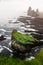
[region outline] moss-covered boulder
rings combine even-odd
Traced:
[[[12,35],[12,41],[11,45],[13,48],[22,52],[26,52],[30,50],[32,45],[36,44],[34,43],[37,42],[35,43],[40,42],[31,35],[25,34],[23,34],[19,32],[16,31],[18,30],[13,30]]]

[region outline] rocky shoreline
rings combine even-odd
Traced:
[[[16,54],[16,56],[18,57],[18,56],[21,56],[22,58],[24,58],[29,55],[30,51],[32,50],[32,48],[37,47],[37,46],[43,45],[43,41],[42,41],[41,40],[39,41],[38,40],[34,42],[34,44],[26,44],[24,45],[24,44],[21,44],[16,41],[14,38],[11,39],[13,41],[11,42],[11,46],[14,54]],[[26,55],[26,54],[28,54]],[[34,35],[33,35],[34,36]],[[36,35],[35,36],[36,36]],[[38,37],[38,36],[37,36]],[[23,56],[24,56],[24,57]]]

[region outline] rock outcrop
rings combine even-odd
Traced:
[[[2,34],[0,37],[0,41],[2,41],[6,39]]]
[[[11,38],[12,42],[11,45],[13,50],[15,51],[15,50],[19,53],[25,53],[30,51],[33,46],[37,45],[38,42],[39,44],[39,40],[35,39],[32,35],[22,34],[18,32],[15,30],[13,30],[12,35],[12,40]]]

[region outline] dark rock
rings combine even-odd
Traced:
[[[15,51],[15,50],[19,53],[25,53],[31,50],[31,49],[30,45],[22,45],[15,41],[14,40],[11,44],[12,49]]]
[[[0,41],[2,41],[6,39],[2,34],[0,37]]]
[[[37,40],[43,39],[43,34],[37,33],[33,33],[31,34],[34,38],[39,39]]]

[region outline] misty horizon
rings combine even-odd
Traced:
[[[27,11],[30,5],[32,8],[32,9],[36,10],[38,7],[39,11],[43,11],[43,7],[42,9],[43,5],[43,1],[42,0],[38,1],[40,0],[37,1],[33,0],[0,0],[0,21],[4,21],[8,19],[13,19],[11,18],[17,17],[21,15],[25,12],[27,12]],[[40,4],[40,2],[41,2],[41,3]],[[36,6],[36,4],[37,4],[37,5]]]

